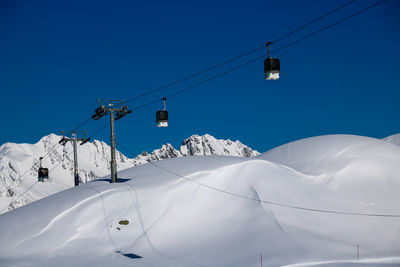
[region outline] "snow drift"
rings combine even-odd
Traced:
[[[332,135],[305,139],[282,146],[253,158],[218,156],[181,157],[143,165],[118,172],[121,183],[109,184],[109,177],[58,193],[7,213],[0,215],[0,262],[2,266],[24,265],[29,266],[117,266],[122,265],[151,266],[259,266],[262,253],[264,266],[307,266],[311,265],[344,266],[362,264],[396,266],[400,265],[400,164],[400,147],[388,142],[371,138],[346,135]],[[357,245],[361,260],[357,261]]]

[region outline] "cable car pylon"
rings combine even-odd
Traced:
[[[124,107],[124,100],[97,100],[100,108],[95,109],[95,114],[91,117],[96,121],[104,116],[108,113],[110,114],[111,138],[110,136],[111,146],[111,160],[110,164],[111,170],[111,183],[117,182],[117,168],[115,152],[115,142],[114,125],[114,121],[120,119],[128,114],[132,112],[132,110],[128,110],[128,106],[126,104]],[[116,117],[114,119],[114,113],[116,113]],[[102,102],[107,104],[103,106]]]
[[[280,62],[279,58],[271,58],[270,55],[270,45],[273,43],[271,42],[270,41],[266,43],[267,51],[267,57],[264,62],[264,68],[265,80],[275,80],[279,79],[280,71]]]
[[[74,159],[74,180],[75,186],[79,186],[79,179],[78,164],[77,147],[77,143],[81,141],[83,142],[79,145],[82,145],[86,143],[90,140],[90,138],[86,138],[86,131],[78,131],[75,130],[71,131],[61,131],[62,137],[62,138],[59,142],[59,144],[65,146],[66,143],[70,141],[73,143]],[[80,138],[77,138],[77,133],[79,132],[83,132],[84,136]],[[72,138],[67,137],[63,134],[66,133],[71,133]]]

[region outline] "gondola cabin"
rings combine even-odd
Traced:
[[[48,168],[43,168],[42,165],[42,161],[43,157],[40,157],[40,166],[38,170],[38,181],[42,182],[47,181],[49,177],[48,175],[49,173]]]
[[[166,110],[158,110],[156,113],[156,121],[157,127],[168,127],[168,111]]]
[[[275,80],[279,79],[280,71],[280,62],[279,58],[275,58],[267,57],[264,62],[264,66],[265,80]]]
[[[43,182],[47,180],[48,180],[48,172],[49,174],[48,168],[45,168],[41,167],[40,169],[39,167],[38,174],[38,181]]]
[[[156,121],[157,127],[168,127],[168,112],[166,108],[166,98],[163,98],[164,109],[162,110],[158,110],[156,113]]]

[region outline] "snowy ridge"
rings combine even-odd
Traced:
[[[247,146],[238,141],[233,142],[230,140],[218,140],[212,136],[206,134],[203,136],[193,135],[182,142],[182,146],[180,148],[180,153],[184,156],[207,155],[215,155],[236,156],[240,156],[249,157],[256,156],[260,153],[251,149]]]
[[[0,215],[0,266],[19,266],[28,262],[32,266],[148,266],[181,267],[187,266],[250,267],[260,266],[260,254],[262,253],[264,266],[400,266],[400,166],[400,147],[379,139],[347,135],[331,135],[304,139],[287,144],[254,157],[209,156],[195,157],[178,157],[119,171],[127,182],[112,184],[104,180],[99,180],[66,190],[4,214]],[[349,214],[336,214],[328,211],[341,211]],[[357,246],[361,254],[357,261]]]
[[[392,135],[382,139],[383,140],[399,146],[400,146],[400,134],[394,134],[396,135]]]
[[[73,186],[73,148],[70,141],[64,146],[57,144],[62,137],[51,133],[35,144],[22,144],[6,143],[0,146],[0,193],[0,211],[9,206],[5,211],[13,209]],[[194,135],[183,141],[179,151],[170,144],[166,144],[150,153],[144,152],[132,159],[128,158],[120,152],[116,151],[117,170],[121,170],[149,162],[178,157],[198,155],[228,155],[249,157],[260,154],[237,141],[233,142],[229,140],[218,140],[209,135],[200,136]],[[102,141],[95,140],[78,147],[78,164],[81,184],[110,174],[110,147]],[[49,168],[51,182],[44,184],[45,190],[30,192],[14,201],[24,191],[37,180],[37,171],[39,167],[39,159],[44,155],[43,166]]]
[[[234,142],[230,140],[217,139],[209,134],[202,135],[204,136],[193,135],[183,141],[178,151],[172,145],[167,143],[160,148],[155,150],[150,154],[144,152],[135,158],[139,163],[143,161],[154,161],[164,159],[187,156],[214,155],[231,156],[252,157],[261,154],[257,151],[252,149],[238,141]]]

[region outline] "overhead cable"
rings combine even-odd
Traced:
[[[265,58],[265,55],[262,55],[245,62],[239,65],[229,69],[223,72],[218,74],[199,82],[192,85],[179,90],[166,96],[166,98],[170,98],[180,94],[193,88],[197,87],[206,83],[210,81],[218,78],[233,71],[243,67],[259,60]],[[137,110],[153,104],[158,103],[161,99],[157,99],[150,102],[140,105],[136,107],[132,108],[132,110]]]
[[[349,19],[378,6],[379,5],[387,1],[388,0],[383,0],[367,7],[361,10],[335,22],[321,28],[313,32],[295,40],[291,42],[276,49],[272,50],[272,52],[277,52],[285,49],[295,44],[311,37],[319,33],[337,25]],[[257,57],[243,63],[239,65],[229,69],[219,74],[213,76],[197,83],[179,90],[165,97],[170,98],[189,90],[204,84],[210,81],[218,78],[245,66],[246,66],[263,58],[267,55],[263,55],[258,57]],[[144,104],[138,106],[132,110],[140,109],[159,102],[160,100],[158,97],[157,99]]]
[[[222,62],[204,69],[198,72],[194,73],[172,82],[155,89],[145,92],[129,99],[125,102],[129,102],[157,92],[172,86],[200,75],[220,67],[232,62],[249,55],[266,48],[265,45],[259,47],[255,48],[237,56],[231,58]],[[356,0],[351,0],[319,17],[291,31],[272,41],[272,43],[276,43],[284,39],[305,28],[313,24],[334,13],[354,2]]]
[[[353,13],[353,14],[346,17],[335,22],[330,24],[302,37],[295,40],[289,43],[274,50],[272,51],[276,52],[284,49],[308,38],[319,33],[337,25],[354,17],[373,8],[377,7],[377,6],[382,4],[388,0],[383,0],[379,2],[378,2],[358,11],[359,12]]]
[[[276,43],[301,30],[330,15],[338,11],[348,5],[354,2],[355,2],[355,0],[351,0],[338,7],[319,17],[290,32],[272,41],[272,43]]]

